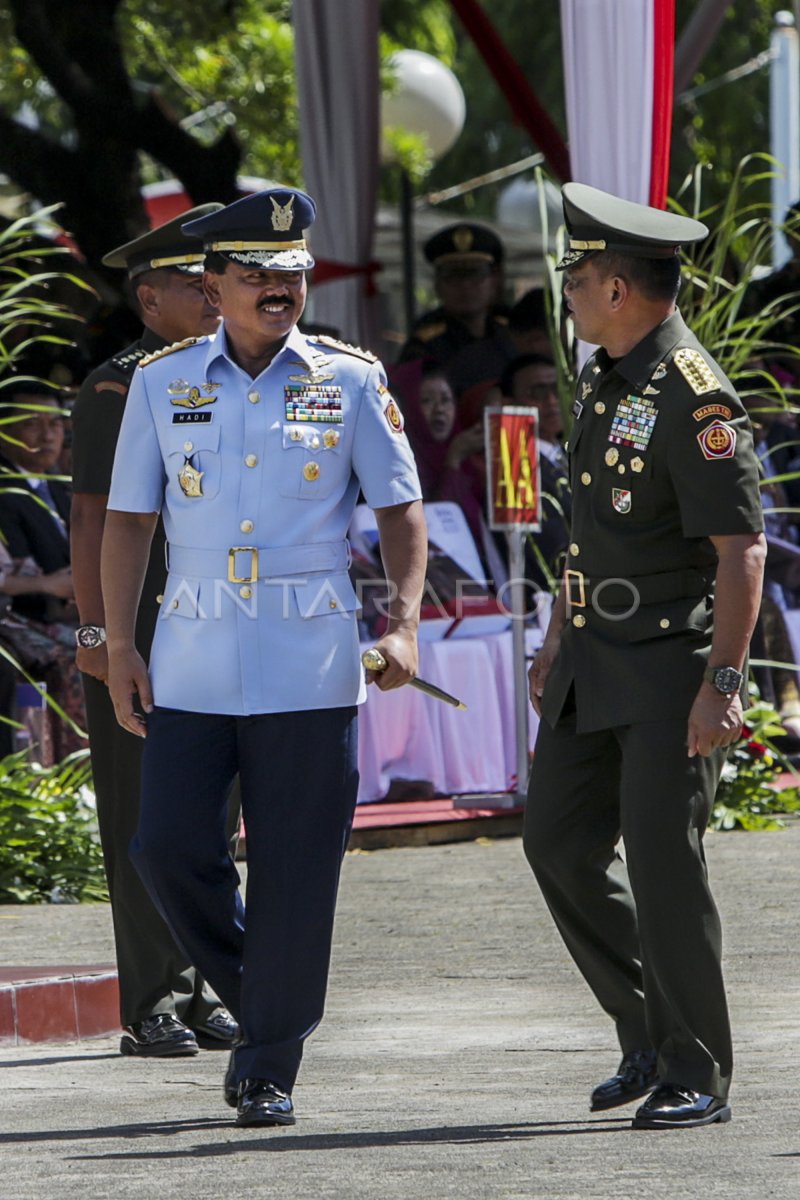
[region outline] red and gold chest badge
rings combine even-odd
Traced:
[[[722,421],[714,421],[697,435],[697,439],[704,457],[708,460],[728,459],[734,457],[736,442],[736,431]]]

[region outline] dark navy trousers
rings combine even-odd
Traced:
[[[147,888],[179,943],[241,1025],[244,1040],[235,1053],[235,1079],[266,1078],[291,1093],[301,1062],[304,1040],[317,1028],[323,1014],[340,867],[351,829],[358,784],[356,707],[238,717],[157,708],[149,715],[142,769],[142,798],[139,827],[130,854]],[[240,902],[238,873],[229,853],[225,832],[226,798],[235,773],[239,773],[247,849],[246,907]]]

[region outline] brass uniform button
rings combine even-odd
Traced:
[[[619,452],[615,447],[611,447],[606,451],[605,458],[605,463],[610,466],[615,466],[619,459]]]
[[[304,478],[308,481],[314,481],[319,477],[320,471],[319,465],[315,462],[310,462],[305,465],[303,472]]]
[[[245,464],[248,468],[252,468],[256,466],[258,462],[258,457],[254,454],[248,454],[244,460]]]
[[[193,448],[193,443],[190,441],[185,441],[183,448],[186,453],[192,452]]]
[[[245,599],[250,599],[252,596],[252,588],[248,586],[244,586],[240,588],[240,596]]]
[[[172,607],[173,609],[177,609],[179,606],[179,602],[177,599],[172,601]]]
[[[626,469],[624,464],[623,463],[619,463],[617,470],[620,475],[624,474]]]
[[[578,614],[572,618],[572,622],[575,627],[579,628],[583,628],[586,623],[586,617],[582,614]]]
[[[156,597],[156,601],[159,605],[163,603],[164,599],[164,595],[159,593]]]
[[[329,602],[329,607],[332,609],[336,609],[338,608],[338,604],[336,600],[332,599]]]
[[[596,414],[601,415],[606,411],[606,407],[603,401],[597,401],[594,406],[594,410]]]
[[[592,475],[588,472],[584,472],[581,476],[581,481],[583,484],[588,486],[592,480]]]
[[[254,528],[254,522],[248,519],[246,519],[240,522],[240,531],[244,533],[252,532]]]
[[[257,404],[260,400],[260,393],[256,391],[251,391],[248,395],[249,402],[253,404]]]
[[[664,618],[660,620],[659,624],[661,628],[667,630],[670,626],[670,619]]]
[[[569,547],[569,554],[574,557],[579,555],[580,549],[576,543],[572,543]]]

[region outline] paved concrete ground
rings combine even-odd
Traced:
[[[699,1130],[662,1133],[629,1131],[630,1108],[595,1117],[587,1111],[588,1090],[615,1067],[618,1057],[611,1029],[565,957],[523,859],[519,839],[350,854],[346,861],[328,1015],[309,1048],[295,1095],[299,1124],[285,1131],[237,1130],[219,1092],[226,1056],[207,1052],[189,1060],[139,1062],[117,1056],[117,1040],[0,1048],[0,1200],[263,1197],[291,1200],[512,1200],[603,1200],[621,1197],[800,1198],[800,1130],[798,1126],[798,823],[783,833],[709,835],[709,860],[727,929],[727,971],[738,1055],[732,1124]],[[5,962],[104,961],[111,956],[110,923],[106,907],[0,909],[0,953]]]

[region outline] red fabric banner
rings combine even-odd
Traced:
[[[649,204],[654,207],[665,209],[668,189],[673,105],[674,73],[675,9],[674,0],[653,0],[654,40],[652,134],[651,169]]]
[[[449,0],[452,6],[479,51],[508,102],[515,119],[530,135],[543,154],[554,174],[563,182],[569,181],[571,177],[569,154],[561,134],[539,101],[534,91],[477,0]]]
[[[484,411],[484,428],[487,469],[487,488],[489,527],[494,530],[513,528],[536,531],[541,528],[541,495],[538,444],[538,415],[535,407],[511,406],[487,407]]]

